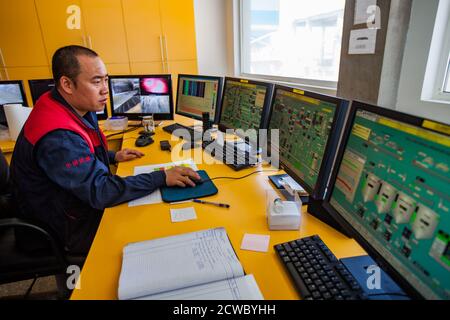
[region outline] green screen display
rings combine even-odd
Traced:
[[[253,84],[247,81],[242,82],[231,80],[227,80],[225,86],[220,123],[228,128],[237,129],[241,129],[245,131],[249,129],[253,129],[258,130],[260,126],[263,111],[265,103],[265,99],[268,88],[263,85]]]
[[[450,140],[448,136],[424,128],[411,125],[365,111],[358,111],[345,150],[331,198],[331,204],[394,268],[426,298],[450,299]]]
[[[281,89],[277,89],[275,94],[272,113],[269,126],[269,129],[279,129],[279,154],[281,162],[290,169],[308,185],[312,189],[314,189],[318,176],[327,143],[336,111],[336,105],[332,103],[309,97],[302,94]]]

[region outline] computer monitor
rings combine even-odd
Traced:
[[[428,299],[450,299],[450,126],[387,109],[358,102],[353,102],[345,132],[331,180],[329,192],[323,204],[325,210],[340,222],[343,226],[387,273],[412,297],[422,297]]]
[[[24,106],[28,106],[28,105],[22,81],[18,80],[16,81],[0,81],[0,125],[8,126],[7,125],[6,117],[3,106],[6,104],[21,104]]]
[[[267,129],[269,109],[273,90],[273,84],[251,80],[226,77],[225,79],[224,88],[218,124],[220,130],[225,132],[228,129],[242,129],[244,132],[250,129],[258,130],[259,129]],[[257,135],[248,135],[249,142],[253,144],[257,143],[258,137]]]
[[[221,77],[217,77],[198,75],[193,75],[179,74],[178,79],[178,86],[177,99],[175,112],[178,114],[199,120],[202,120],[202,112],[209,112],[211,122],[217,123],[219,116],[218,107],[220,106],[223,78]]]
[[[45,93],[51,90],[55,87],[55,84],[53,79],[36,79],[34,80],[28,80],[28,82],[31,94],[32,100],[33,105],[35,105],[38,99]]]
[[[28,82],[31,94],[33,105],[35,105],[38,99],[45,93],[51,90],[55,87],[54,79],[34,79],[32,80],[28,80]],[[97,117],[100,121],[101,120],[107,119],[107,115],[106,106],[104,110],[105,111],[97,112]]]
[[[153,115],[155,120],[173,120],[173,107],[172,84],[171,75],[123,75],[121,76],[110,76],[109,78],[111,109],[113,116],[126,116],[131,120],[139,120],[142,116]]]
[[[348,108],[349,102],[343,99],[276,84],[269,115],[269,129],[279,129],[278,147],[271,139],[271,133],[268,134],[269,149],[278,152],[280,167],[309,193],[309,197],[302,197],[303,201],[308,203],[309,211],[313,212],[316,217],[336,228],[341,227],[330,216],[318,210],[310,210],[324,199],[343,128]]]

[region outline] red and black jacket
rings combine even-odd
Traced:
[[[109,162],[114,159],[114,153],[108,152],[105,136],[98,127],[96,115],[89,111],[84,117],[80,117],[68,104],[57,91],[57,89],[43,95],[37,102],[17,140],[11,163],[11,176],[16,196],[19,201],[21,211],[24,216],[40,221],[49,227],[58,235],[67,251],[86,253],[94,237],[104,209],[149,194],[165,184],[165,172],[145,174],[123,178],[112,174],[109,169]]]

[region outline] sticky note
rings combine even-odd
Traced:
[[[171,217],[171,221],[174,222],[181,222],[191,220],[196,220],[197,218],[195,210],[192,206],[187,208],[177,209],[170,209]]]
[[[270,239],[269,235],[244,234],[243,241],[242,239],[241,249],[243,250],[247,250],[261,252],[267,252],[268,250],[269,243]]]

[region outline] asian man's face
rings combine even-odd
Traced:
[[[80,65],[80,73],[76,79],[76,84],[69,80],[71,79],[62,80],[71,82],[72,83],[66,84],[67,90],[65,90],[69,95],[68,99],[69,104],[82,116],[90,111],[95,112],[103,111],[107,101],[109,92],[108,85],[108,77],[105,65],[99,57],[92,57],[85,55],[80,55],[77,57]]]

